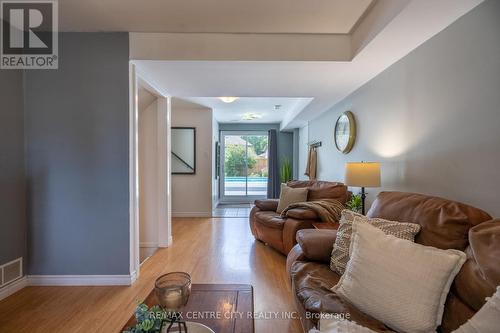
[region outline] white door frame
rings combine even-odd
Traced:
[[[130,226],[129,230],[130,234],[130,274],[133,282],[139,275],[140,260],[139,255],[139,194],[138,133],[138,119],[139,115],[138,102],[138,89],[140,85],[157,97],[158,101],[157,137],[158,151],[158,173],[157,177],[158,183],[158,241],[159,247],[166,247],[170,246],[172,242],[171,229],[171,162],[170,158],[171,144],[170,140],[171,130],[171,97],[145,78],[137,69],[135,64],[131,61],[129,67],[129,77],[130,81],[129,92],[130,97],[129,108],[129,182]]]

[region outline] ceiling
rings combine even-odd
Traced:
[[[349,61],[283,61],[283,52],[272,54],[277,61],[241,61],[240,56],[223,49],[227,44],[221,43],[220,52],[212,59],[223,59],[218,61],[207,61],[204,52],[211,44],[194,42],[190,44],[175,44],[176,39],[170,39],[171,43],[158,44],[158,40],[153,38],[149,40],[150,49],[154,51],[161,49],[183,48],[184,53],[193,57],[186,61],[181,52],[168,60],[132,60],[136,65],[139,75],[168,95],[184,98],[213,108],[217,117],[223,122],[236,120],[244,110],[257,110],[256,112],[267,112],[268,122],[280,122],[282,130],[290,130],[304,125],[338,103],[344,98],[452,23],[479,4],[483,0],[399,0],[395,1],[378,0],[370,8],[355,30],[349,36],[353,45],[358,45]],[[292,39],[280,45],[288,51],[305,54],[307,50],[296,46],[297,42]],[[240,104],[226,105],[214,98],[221,96],[241,96]],[[266,111],[278,101],[286,106],[281,113]],[[400,6],[391,11],[391,3]],[[292,107],[295,101],[301,101]],[[251,121],[258,122],[262,118]],[[321,48],[321,44],[314,44]]]
[[[363,14],[375,0],[250,0],[106,0],[59,0],[60,31],[122,31],[145,32],[185,32],[224,33],[316,33],[345,34],[349,33]]]
[[[262,123],[280,123],[286,114],[297,110],[301,110],[313,99],[309,98],[305,98],[269,97],[242,97],[230,103],[226,103],[215,97],[192,97],[187,99],[192,102],[208,107],[214,110],[215,119],[220,123],[243,122]]]

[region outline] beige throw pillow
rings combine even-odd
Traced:
[[[289,187],[285,184],[281,184],[281,189],[279,201],[278,206],[276,212],[280,213],[289,205],[293,203],[302,202],[307,201],[308,188],[295,188]]]
[[[345,298],[360,310],[384,323],[392,329],[399,332],[414,333],[425,333],[434,332],[441,323],[445,302],[451,285],[453,281],[466,259],[465,253],[454,249],[444,250],[418,244],[385,234],[382,230],[356,219],[353,224],[353,232],[350,247],[350,260],[347,265],[346,271],[332,291]]]
[[[344,273],[346,265],[349,260],[349,249],[352,230],[352,225],[355,219],[359,219],[361,221],[372,225],[380,229],[386,233],[397,237],[403,239],[414,241],[414,238],[420,230],[420,225],[412,223],[399,222],[391,221],[379,218],[369,218],[365,216],[349,210],[343,210],[336,238],[332,252],[330,264],[331,269],[341,275]]]

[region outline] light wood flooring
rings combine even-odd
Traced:
[[[253,204],[220,204],[213,210],[212,215],[214,217],[231,217],[246,218],[248,217],[253,206]]]
[[[285,312],[295,310],[288,280],[285,270],[285,257],[254,239],[250,232],[247,218],[176,218],[173,222],[174,245],[167,249],[160,249],[141,266],[140,276],[133,286],[113,287],[28,287],[0,302],[0,333],[41,332],[54,333],[58,332],[73,333],[104,332],[108,333],[119,332],[133,312],[137,300],[143,300],[151,290],[156,277],[170,271],[186,271],[191,274],[194,283],[237,283],[252,284],[254,288],[255,311]],[[255,333],[290,333],[301,332],[299,320],[278,319],[268,320],[255,320]]]

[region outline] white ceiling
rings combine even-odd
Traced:
[[[330,108],[365,83],[452,23],[461,16],[479,4],[483,0],[408,0],[408,4],[389,21],[354,57],[351,61],[171,61],[135,60],[140,75],[160,88],[167,94],[184,98],[201,96],[210,97],[226,96],[257,97],[262,104],[272,104],[272,98],[311,98],[310,102],[280,113],[282,129],[290,129],[303,126],[306,122],[313,119]],[[221,114],[229,115],[234,110],[223,110]],[[217,111],[220,106],[214,104],[213,108]],[[209,99],[199,100],[208,104]]]
[[[349,33],[358,20],[374,0],[210,0],[83,0],[59,0],[60,24],[60,31],[122,31],[145,32],[201,32],[242,33],[327,33],[344,34]]]
[[[300,111],[313,99],[309,98],[296,98],[274,97],[242,97],[231,103],[226,103],[215,97],[192,97],[187,99],[192,102],[206,106],[213,109],[216,120],[221,123],[241,122],[264,123],[280,123],[288,112],[293,112]],[[245,115],[256,115],[258,118],[251,120],[245,120]],[[278,108],[274,107],[279,104]]]

